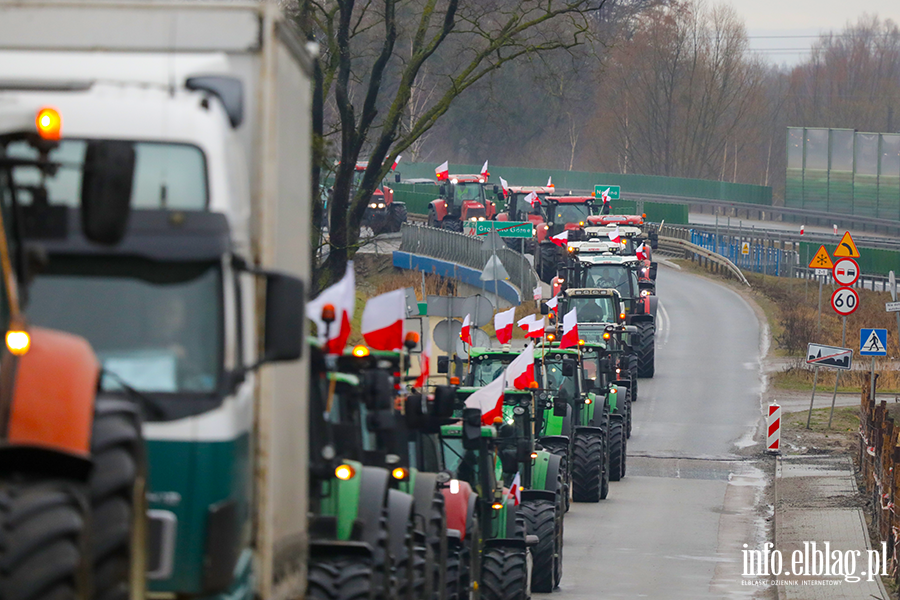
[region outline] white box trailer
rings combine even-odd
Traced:
[[[274,2],[107,1],[0,1],[0,103],[42,101],[60,110],[63,139],[125,139],[165,148],[167,144],[200,149],[205,170],[205,203],[198,205],[161,193],[161,207],[152,198],[137,206],[143,212],[168,211],[199,219],[225,215],[228,253],[258,267],[277,270],[310,282],[311,146],[312,68],[315,48],[304,45]],[[147,424],[151,509],[174,515],[159,526],[177,541],[156,541],[154,592],[236,598],[271,597],[278,580],[290,580],[302,586],[306,578],[308,356],[303,359],[247,372],[240,382],[207,407]],[[222,333],[224,348],[241,347],[246,356],[257,356],[262,326],[251,277],[237,277],[227,255],[222,257],[222,272],[236,280],[237,293],[224,292]],[[219,509],[236,493],[249,511]],[[239,530],[232,536],[216,537],[223,521],[230,529],[236,519]],[[227,551],[216,557],[217,547],[237,542],[239,552]],[[222,372],[234,372],[234,364],[224,350]],[[246,434],[235,447],[232,432]],[[186,169],[187,160],[169,164]],[[233,486],[221,485],[222,472]],[[218,560],[220,573],[208,566]]]

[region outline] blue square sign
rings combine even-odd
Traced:
[[[860,333],[860,348],[859,352],[861,356],[885,356],[887,353],[886,347],[887,331],[886,329],[861,328]]]

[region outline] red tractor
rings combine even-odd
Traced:
[[[463,223],[467,221],[475,221],[494,220],[496,216],[496,204],[487,198],[486,193],[487,179],[484,175],[472,174],[450,174],[448,178],[440,183],[439,198],[430,203],[427,222],[430,227],[441,228],[459,232],[463,232]]]
[[[560,247],[549,239],[568,230],[568,240],[572,241],[582,239],[585,226],[599,209],[592,196],[548,196],[542,201],[541,210],[544,222],[536,224],[537,251],[535,253],[535,267],[542,281],[550,283],[556,274],[558,266],[565,262],[565,242]]]
[[[371,228],[375,234],[399,231],[402,224],[408,221],[407,208],[404,202],[394,202],[394,191],[383,183],[375,190],[368,202],[361,225]],[[356,162],[353,186],[354,190],[358,189],[368,165],[368,161]]]

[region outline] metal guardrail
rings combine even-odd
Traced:
[[[482,239],[456,232],[419,225],[404,224],[401,228],[401,240],[400,251],[455,263],[479,271],[483,269],[491,254]],[[497,255],[509,275],[508,281],[519,289],[522,298],[531,298],[530,292],[539,284],[538,276],[531,264],[525,256],[507,247],[496,249]]]
[[[684,239],[659,235],[659,250],[663,252],[681,256],[692,261],[696,260],[699,264],[714,271],[732,276],[749,287],[749,283],[741,271],[732,261],[727,258]]]

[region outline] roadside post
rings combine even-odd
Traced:
[[[780,453],[781,410],[780,404],[779,406],[776,401],[768,406],[767,431],[767,452]]]
[[[886,356],[887,352],[886,347],[887,333],[887,329],[867,328],[861,328],[860,333],[860,347],[859,352],[861,356],[872,356],[870,379],[870,398],[874,403],[875,393],[875,357],[880,356]]]
[[[818,280],[819,285],[818,306],[817,333],[817,338],[820,334],[821,330],[822,302],[822,292],[824,280],[828,273],[828,270],[833,270],[834,265],[829,254],[824,245],[821,245],[817,252],[809,263],[808,268],[813,269]]]
[[[896,314],[898,334],[898,340],[900,340],[900,302],[897,302],[897,285],[894,271],[889,271],[889,279],[890,291],[892,299],[892,302],[886,304],[886,312],[893,312]]]
[[[853,286],[859,278],[860,272],[859,267],[855,260],[851,258],[841,258],[834,263],[832,274],[834,281],[842,286]],[[842,371],[838,370],[835,383],[829,418],[828,429],[832,427],[833,415],[841,372]],[[845,346],[846,342],[846,315],[842,315],[842,332],[841,347]],[[853,306],[858,306],[858,302]]]
[[[832,368],[842,370],[849,370],[851,367],[853,350],[848,348],[828,346],[820,344],[809,343],[808,347],[806,364],[811,365],[815,367],[813,390],[808,414],[807,425],[807,429],[810,429],[811,413],[813,409],[816,387],[818,372],[820,367]],[[832,403],[832,415],[834,407],[834,397]],[[828,423],[830,428],[831,416]]]

